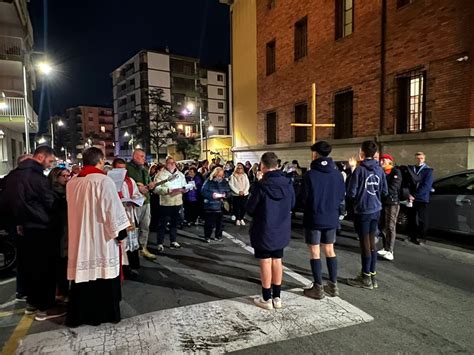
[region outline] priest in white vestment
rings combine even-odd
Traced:
[[[83,154],[83,161],[84,167],[79,175],[70,180],[66,189],[66,195],[68,206],[68,279],[72,281],[66,324],[73,327],[83,324],[96,325],[107,322],[118,323],[120,319],[121,284],[120,277],[122,257],[118,240],[126,236],[126,230],[130,225],[130,221],[119,197],[113,180],[104,173],[105,158],[102,150],[93,147],[86,150]]]

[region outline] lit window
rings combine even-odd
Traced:
[[[106,130],[105,126],[101,126],[100,131],[101,129],[101,132],[105,133],[106,131]]]
[[[397,79],[398,102],[397,111],[397,132],[402,133],[419,132],[423,130],[425,126],[425,118],[424,113],[426,100],[425,95],[426,76],[425,72],[415,72],[402,76]]]

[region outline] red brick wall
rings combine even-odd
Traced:
[[[335,1],[289,0],[277,0],[275,8],[268,10],[266,1],[257,1],[257,23],[258,119],[259,143],[265,144],[265,112],[276,108],[278,120],[278,143],[288,143],[293,141],[293,130],[289,125],[294,119],[294,104],[306,100],[310,105],[311,85],[315,81],[317,85],[317,115],[319,123],[332,122],[334,93],[350,87],[354,93],[353,136],[370,136],[380,133],[380,67],[381,1],[355,1],[354,34],[339,40],[335,41]],[[395,80],[397,74],[420,66],[427,70],[427,121],[426,130],[437,130],[473,127],[472,107],[474,107],[474,96],[470,93],[473,75],[471,60],[461,63],[455,62],[458,57],[472,53],[472,2],[465,0],[415,0],[405,8],[397,9],[395,0],[388,0],[386,59],[385,119],[384,133],[393,133],[396,112],[395,101]],[[308,56],[298,61],[294,62],[294,23],[305,16],[308,16]],[[276,38],[276,72],[267,77],[265,55],[266,43]],[[317,138],[328,138],[332,136],[332,129],[319,128]]]

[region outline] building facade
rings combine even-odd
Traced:
[[[115,156],[114,127],[113,109],[107,107],[85,106],[80,106],[67,109],[63,126],[58,127],[57,120],[54,125],[55,133],[55,146],[65,153],[66,151],[70,154],[73,161],[81,157],[82,152],[89,147],[94,146],[98,147],[104,150],[108,161],[113,160]]]
[[[156,88],[162,89],[164,94],[163,100],[170,103],[171,107],[175,114],[175,128],[179,133],[189,137],[200,137],[200,113],[206,127],[210,124],[215,125],[216,129],[211,134],[228,134],[227,94],[226,75],[225,71],[208,70],[202,67],[197,59],[175,55],[165,52],[142,50],[118,68],[112,73],[113,87],[116,154],[122,157],[130,157],[133,149],[138,146],[145,148],[151,156],[157,156],[150,144],[139,137],[137,121],[139,117],[146,117],[150,112],[149,92]],[[191,101],[194,105],[195,110],[191,111],[186,109]],[[166,146],[163,146],[159,153],[166,154]]]
[[[309,152],[311,133],[309,128],[289,126],[293,123],[309,123],[311,116],[311,86],[315,82],[317,90],[316,111],[317,123],[335,124],[335,128],[327,127],[317,128],[317,139],[328,139],[334,146],[333,156],[340,161],[357,155],[360,143],[367,139],[376,140],[383,151],[393,154],[400,165],[412,162],[415,151],[425,151],[438,176],[474,166],[474,69],[472,65],[474,18],[474,3],[461,0],[448,1],[390,0],[355,2],[351,0],[341,0],[316,2],[308,0],[271,0],[248,2],[240,0],[231,5],[233,24],[233,111],[235,135],[239,136],[239,108],[252,101],[242,97],[245,88],[236,81],[244,71],[239,67],[241,38],[253,37],[253,30],[238,25],[256,20],[256,58],[257,108],[256,113],[257,135],[255,144],[246,144],[235,140],[234,152],[238,160],[257,160],[261,153],[269,149],[274,150],[285,160],[297,159],[308,167],[311,156]]]
[[[35,86],[35,75],[30,56],[33,44],[33,32],[27,8],[27,0],[4,1],[0,0],[0,175],[4,175],[16,166],[17,157],[27,150],[25,130],[31,133],[35,133],[38,127],[36,114],[33,110],[32,97],[32,91]]]

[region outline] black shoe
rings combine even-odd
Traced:
[[[139,272],[135,270],[128,267],[127,268],[123,268],[124,276],[125,279],[130,280],[135,280],[138,278],[139,274]]]
[[[219,242],[223,241],[223,237],[218,237],[220,238],[215,238],[215,241]]]
[[[211,242],[211,239],[209,238],[204,238],[204,242],[209,243]]]
[[[373,289],[372,279],[370,274],[366,274],[362,273],[355,278],[347,280],[348,285],[355,287],[369,289]]]
[[[378,288],[378,283],[376,279],[376,274],[378,273],[374,272],[372,273],[371,274],[371,279],[372,285],[374,289]]]
[[[410,238],[410,240],[413,244],[417,245],[421,245],[422,243],[416,238]]]

